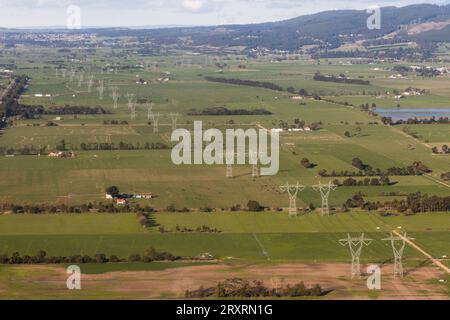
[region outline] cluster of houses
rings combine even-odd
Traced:
[[[314,130],[311,127],[307,126],[300,128],[290,128],[286,130],[289,132],[311,132]],[[274,128],[270,130],[273,133],[280,133],[284,132],[284,129],[282,128]]]
[[[114,200],[117,205],[126,205],[130,199],[148,199],[148,200],[153,198],[153,195],[150,193],[127,194],[121,194],[113,195],[106,193],[106,199],[110,200]]]
[[[35,96],[33,97],[51,97],[51,94],[47,94],[38,93],[33,95]]]

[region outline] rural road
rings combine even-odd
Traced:
[[[405,237],[397,231],[393,231],[394,234],[398,236],[406,242],[412,247],[421,253],[428,258],[436,265],[442,269],[448,273],[446,274],[450,274],[450,268],[449,268],[446,266],[440,261],[432,257],[432,256],[417,245],[411,240]]]

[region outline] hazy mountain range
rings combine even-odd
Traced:
[[[187,43],[193,46],[244,46],[248,48],[264,47],[270,49],[291,50],[303,45],[325,43],[335,48],[345,42],[378,38],[387,36],[396,37],[406,40],[435,41],[445,41],[450,40],[450,5],[442,6],[427,4],[422,4],[403,7],[381,7],[381,28],[373,30],[367,28],[367,20],[370,15],[364,10],[346,10],[326,11],[282,21],[257,24],[198,27],[170,26],[148,26],[129,28],[91,28],[69,32],[83,32],[94,33],[104,36],[127,36],[146,37],[157,43],[164,44]],[[51,31],[58,30],[53,28],[45,28]]]

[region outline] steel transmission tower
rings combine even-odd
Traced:
[[[337,186],[333,184],[332,184],[331,180],[328,184],[323,184],[319,181],[318,185],[313,186],[313,189],[320,192],[322,199],[322,205],[321,209],[322,213],[322,216],[329,215],[329,204],[328,200],[331,192],[332,190],[336,190]]]
[[[258,153],[254,151],[249,153],[249,157],[252,165],[252,177],[255,178],[260,176],[260,173],[258,165]]]
[[[402,260],[403,255],[405,246],[406,246],[406,240],[414,240],[414,238],[408,238],[406,232],[405,232],[403,236],[399,235],[395,236],[392,232],[389,238],[381,239],[384,241],[390,241],[393,250],[394,256],[394,277],[398,276],[403,277],[404,275],[403,265]]]
[[[103,100],[104,86],[104,82],[103,80],[99,80],[99,85],[97,89],[99,93],[99,99],[102,100]]]
[[[153,133],[158,133],[159,131],[158,123],[159,121],[160,114],[158,113],[154,114],[153,115],[152,121],[153,127]]]
[[[110,88],[111,92],[111,95],[110,95],[113,100],[114,105],[114,109],[117,109],[118,105],[118,100],[120,96],[118,92],[118,87],[116,86],[114,86]]]
[[[296,202],[297,196],[299,191],[303,191],[306,187],[302,185],[300,185],[298,181],[295,185],[291,185],[287,182],[286,185],[280,186],[280,190],[284,192],[288,193],[289,198],[290,202],[289,209],[289,216],[296,216],[297,214],[297,207]]]
[[[349,233],[347,238],[341,239],[339,241],[340,244],[344,246],[348,246],[352,257],[352,265],[351,270],[352,280],[355,276],[357,277],[361,277],[360,258],[363,246],[368,246],[374,240],[365,237],[363,232],[360,237],[356,237],[352,238]]]
[[[226,178],[233,178],[233,165],[235,156],[239,154],[233,151],[231,152],[227,151],[225,156],[226,158]]]
[[[179,113],[170,113],[170,117],[172,121],[172,130],[176,130],[177,126],[177,122],[180,115]]]

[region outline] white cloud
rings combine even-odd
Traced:
[[[182,5],[185,9],[192,11],[198,11],[202,8],[204,4],[203,1],[199,0],[183,0]]]

